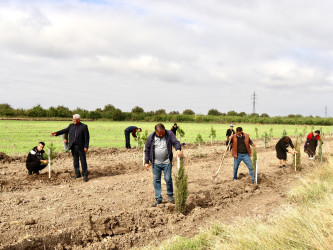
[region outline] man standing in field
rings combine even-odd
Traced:
[[[68,148],[71,149],[73,157],[75,173],[75,178],[81,177],[79,162],[79,158],[81,162],[82,174],[85,182],[89,181],[88,180],[88,172],[86,158],[86,154],[88,150],[89,146],[89,135],[88,126],[80,122],[80,115],[76,114],[73,117],[73,124],[71,124],[66,128],[62,130],[53,133],[50,135],[56,136],[68,133],[69,137]]]
[[[43,159],[44,152],[43,148],[45,147],[45,143],[43,142],[39,142],[38,145],[31,150],[30,151],[27,158],[26,163],[26,167],[28,170],[28,175],[37,174],[39,174],[39,171],[43,169],[47,166],[48,162],[48,161]]]
[[[234,128],[233,130],[234,125],[232,124],[230,124],[230,128],[226,131],[226,136],[227,140],[226,143],[227,148],[229,144],[229,140],[230,136],[234,135],[235,133]],[[232,149],[232,143],[230,140],[230,152]]]
[[[131,127],[127,127],[124,132],[125,134],[126,148],[129,149],[131,148],[130,141],[130,134],[132,134],[133,138],[137,138],[136,132],[141,132],[142,130],[143,129],[133,126],[129,126]]]
[[[173,193],[172,170],[172,160],[173,156],[172,147],[173,145],[177,151],[178,157],[182,157],[181,144],[176,138],[173,132],[165,130],[164,124],[157,124],[155,127],[155,132],[149,135],[146,143],[145,150],[145,167],[148,172],[149,166],[149,162],[153,163],[152,164],[153,178],[153,183],[155,191],[155,196],[156,202],[152,205],[155,207],[162,202],[161,185],[161,180],[162,170],[164,173],[164,178],[166,182],[167,193],[169,202],[174,203]]]
[[[252,156],[251,151],[250,145],[254,147],[255,147],[255,145],[251,140],[249,136],[249,134],[243,133],[243,131],[241,127],[237,127],[236,130],[236,134],[230,137],[232,141],[233,146],[232,150],[232,154],[234,158],[234,169],[233,173],[234,173],[233,179],[237,181],[237,178],[238,168],[241,162],[243,161],[248,168],[252,181],[253,184],[254,182],[253,171],[251,158],[250,157]]]

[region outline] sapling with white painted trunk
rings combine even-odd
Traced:
[[[201,143],[203,143],[203,139],[200,133],[199,133],[196,138],[195,142],[198,144],[199,156],[200,158],[201,156]]]
[[[214,126],[211,126],[210,135],[209,136],[211,139],[211,145],[213,143],[213,139],[217,138],[216,137],[216,130],[212,127]]]

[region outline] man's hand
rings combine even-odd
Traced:
[[[41,160],[39,161],[45,164],[48,164],[48,161],[46,160]]]
[[[54,133],[51,133],[51,136],[56,136],[56,132],[52,132]]]
[[[253,142],[251,146],[253,147],[256,147],[256,144],[254,143]]]
[[[148,172],[149,168],[149,164],[145,164],[145,168]]]
[[[180,159],[183,155],[181,150],[177,150],[177,154]]]
[[[64,139],[64,143],[67,144],[68,142],[68,140]]]
[[[84,150],[87,154],[88,149],[89,148],[84,148]]]

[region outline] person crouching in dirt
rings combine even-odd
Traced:
[[[148,172],[149,168],[149,162],[152,162],[153,182],[155,192],[155,196],[156,202],[152,205],[155,207],[162,202],[161,185],[161,180],[162,170],[164,173],[164,178],[166,182],[167,193],[169,202],[174,203],[173,193],[172,170],[172,159],[173,157],[172,146],[174,146],[177,152],[178,157],[182,157],[181,145],[174,134],[170,131],[165,130],[164,124],[157,124],[155,127],[155,132],[149,135],[146,143],[145,150],[145,167]]]
[[[243,131],[241,127],[237,127],[236,130],[236,134],[230,137],[232,141],[233,146],[232,151],[232,155],[234,158],[234,169],[233,174],[234,172],[233,180],[237,180],[238,167],[242,161],[244,162],[248,169],[251,177],[252,183],[254,183],[253,171],[251,158],[250,157],[252,156],[251,151],[250,145],[255,148],[255,144],[252,141],[249,136],[249,134],[243,133]]]
[[[287,167],[286,164],[287,157],[287,153],[291,153],[292,155],[297,154],[297,151],[295,149],[291,139],[287,136],[282,137],[277,143],[275,147],[278,160],[279,160],[279,168]],[[290,151],[287,149],[289,145],[293,150],[294,151]],[[283,162],[283,166],[282,164]]]
[[[43,148],[45,147],[45,143],[43,142],[39,142],[38,145],[31,150],[30,151],[27,158],[26,163],[26,167],[28,171],[28,175],[37,174],[39,174],[39,171],[43,169],[47,166],[48,162],[48,161],[43,159],[44,152]]]
[[[230,128],[226,131],[226,139],[227,137],[226,144],[227,148],[229,144],[229,140],[230,136],[234,135],[235,133],[234,129],[232,128],[234,127],[233,124],[230,124]],[[229,151],[230,150],[231,152],[232,148],[232,141],[230,141]]]
[[[142,130],[143,129],[133,126],[129,126],[131,127],[127,127],[124,132],[125,134],[126,148],[129,149],[131,148],[130,141],[130,134],[132,134],[133,138],[137,138],[136,132],[141,132]]]
[[[321,139],[320,135],[320,131],[318,130],[314,131],[316,132],[310,133],[307,137],[307,139],[304,146],[304,152],[308,154],[310,160],[312,160],[316,153],[316,148],[318,144],[318,140],[319,142]]]

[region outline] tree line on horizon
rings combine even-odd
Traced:
[[[52,107],[45,109],[39,104],[29,109],[24,109],[20,108],[16,109],[12,107],[8,103],[0,104],[0,117],[14,117],[47,118],[65,118],[70,117],[75,113],[80,114],[82,118],[97,120],[101,119],[117,121],[144,121],[175,122],[196,122],[241,123],[279,124],[313,125],[333,125],[333,118],[324,118],[317,116],[303,116],[299,114],[290,114],[287,116],[278,116],[270,117],[267,113],[257,114],[258,113],[250,114],[243,112],[230,111],[226,113],[222,113],[216,109],[210,109],[206,115],[202,114],[196,114],[192,109],[186,109],[181,113],[178,111],[172,111],[168,113],[163,109],[159,109],[155,111],[144,111],[144,109],[138,106],[132,108],[131,112],[124,112],[111,104],[105,105],[103,109],[98,108],[93,111],[89,111],[78,107],[78,108],[71,110],[67,107],[63,106]]]

